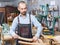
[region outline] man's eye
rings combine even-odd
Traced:
[[[25,9],[27,9],[26,7]]]
[[[23,10],[22,8],[21,10]]]

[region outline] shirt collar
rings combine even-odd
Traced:
[[[21,14],[18,15],[21,17]],[[27,12],[26,15],[27,17]]]

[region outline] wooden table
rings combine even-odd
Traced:
[[[60,45],[60,36],[56,36],[48,35],[50,36],[46,35],[44,37],[48,39],[50,39],[51,43],[52,41],[51,45]]]
[[[52,39],[55,41],[52,41],[52,44],[55,45],[60,45],[60,36],[56,36]]]

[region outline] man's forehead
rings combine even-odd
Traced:
[[[28,6],[24,3],[20,3],[19,6]]]

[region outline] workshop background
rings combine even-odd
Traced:
[[[42,38],[44,39],[38,38],[42,40],[43,45],[46,45],[44,44],[49,45],[56,45],[54,44],[59,45],[60,45],[60,38],[59,40],[60,36],[60,0],[22,0],[26,2],[28,7],[28,11],[29,13],[34,15],[41,24],[42,24],[43,28],[42,34],[44,35],[40,36],[45,38]],[[12,22],[15,17],[18,16],[19,12],[17,9],[18,2],[23,1],[21,0],[0,0],[0,45],[15,45],[15,40],[13,39],[12,38],[9,33]],[[32,29],[32,34],[35,35],[36,31],[37,28],[33,26]],[[28,43],[26,44],[28,45]],[[38,44],[40,45],[40,43]],[[45,41],[46,41],[46,42],[45,43]],[[48,42],[48,43],[47,44],[47,42]],[[30,43],[29,42],[29,44],[30,44]]]

